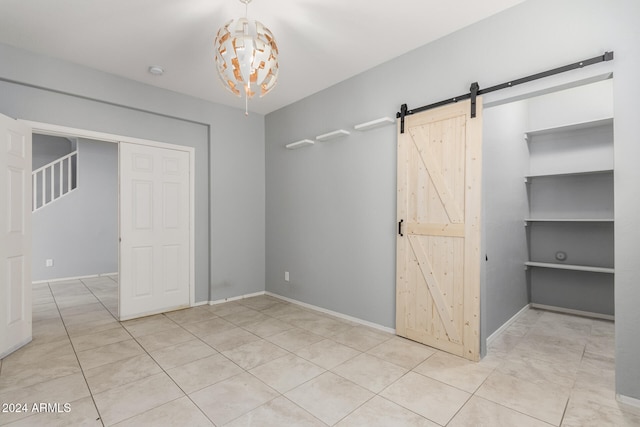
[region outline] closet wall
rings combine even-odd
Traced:
[[[529,215],[526,222],[529,245],[528,271],[531,289],[531,302],[536,306],[565,309],[610,317],[614,314],[613,270],[614,264],[613,105],[612,92],[612,79],[529,100],[529,124],[525,142],[529,150],[529,170],[526,187],[529,199]]]
[[[613,243],[613,119],[612,79],[485,109],[484,135],[484,249],[486,255],[483,276],[485,294],[483,312],[498,312],[505,316],[514,315],[529,302],[541,307],[582,312],[612,317],[614,304],[613,281],[614,247]],[[488,330],[494,330],[501,325],[486,324]],[[482,316],[490,320],[496,316]]]
[[[522,140],[523,130],[527,128],[528,120],[528,101],[520,101],[483,109],[483,220],[482,231],[483,259],[481,275],[481,320],[484,324],[483,330],[494,332],[530,302],[523,262],[527,259],[527,241],[522,219],[528,215],[528,202],[523,183],[523,176],[528,169],[529,155],[526,144]],[[484,340],[482,340],[482,349],[484,355]]]

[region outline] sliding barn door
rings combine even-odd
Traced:
[[[470,119],[470,101],[461,102],[405,117],[405,133],[398,132],[398,191],[397,210],[399,225],[397,241],[396,330],[399,335],[472,360],[479,360],[480,243],[482,102],[478,99],[477,117]]]
[[[188,152],[128,143],[120,143],[120,247],[120,297],[119,318],[123,320],[190,306],[190,157]]]
[[[0,114],[0,225],[1,229],[0,234],[0,359],[31,341],[32,337],[31,230],[31,212],[32,208],[31,165],[32,136],[30,127]]]

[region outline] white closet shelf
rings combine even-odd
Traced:
[[[536,262],[530,262],[525,262],[525,266],[530,267],[535,267],[557,269],[579,271],[591,272],[613,274],[614,272],[614,268],[597,267],[577,265],[563,264],[550,263]]]
[[[595,218],[591,219],[585,218],[526,218],[524,222],[582,222],[586,223],[601,222],[614,222],[614,218]]]
[[[613,173],[613,169],[605,169],[601,170],[580,171],[574,172],[563,172],[544,174],[540,174],[528,175],[524,177],[525,182],[528,182],[529,179],[541,178],[550,177],[566,177],[573,176],[590,175],[605,174],[609,174]]]
[[[307,139],[303,139],[305,140],[302,140],[285,145],[285,148],[290,149],[296,149],[315,144],[314,143],[314,141]]]
[[[343,129],[339,129],[334,131],[317,136],[316,135],[316,140],[320,141],[324,141],[350,135],[349,131]]]
[[[600,119],[563,125],[554,127],[525,131],[524,136],[525,140],[529,140],[530,137],[560,132],[579,130],[609,125],[613,124],[613,117],[608,117]]]
[[[388,125],[395,123],[394,119],[390,117],[384,117],[356,125],[354,127],[355,130],[364,131]]]

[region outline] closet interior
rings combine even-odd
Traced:
[[[485,109],[484,154],[484,241],[485,259],[484,278],[489,307],[486,312],[490,323],[493,309],[500,310],[499,304],[505,304],[511,310],[529,303],[534,307],[613,320],[614,312],[614,151],[612,78],[595,82]]]

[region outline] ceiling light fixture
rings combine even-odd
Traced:
[[[243,90],[245,97],[245,115],[248,115],[248,99],[253,97],[258,90],[261,97],[270,92],[276,83],[278,72],[278,48],[272,33],[268,28],[258,21],[249,22],[247,18],[248,5],[252,0],[238,0],[245,5],[245,17],[229,21],[218,31],[215,41],[215,58],[219,77],[226,88],[240,98]]]

